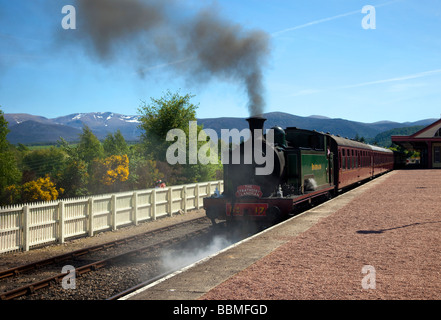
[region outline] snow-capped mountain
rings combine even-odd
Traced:
[[[108,133],[114,133],[119,129],[127,141],[139,140],[140,130],[137,128],[140,123],[139,116],[122,115],[122,114],[107,112],[93,112],[91,113],[78,113],[52,119],[53,123],[69,126],[75,128],[82,129],[84,125],[87,125],[99,139],[104,139]]]
[[[11,131],[7,136],[9,143],[16,144],[55,143],[62,137],[69,142],[78,141],[79,136],[82,132],[82,129],[86,124],[101,141],[110,133],[113,134],[119,129],[127,141],[138,141],[142,131],[137,127],[140,123],[140,116],[134,116],[108,112],[92,112],[90,113],[77,113],[52,119],[26,114],[3,114]],[[428,125],[439,119],[426,119],[413,122],[400,123],[388,121],[382,121],[375,123],[364,123],[341,119],[331,119],[320,116],[302,117],[280,112],[264,113],[266,119],[265,128],[270,128],[277,125],[283,127],[295,126],[300,128],[338,134],[344,137],[353,137],[357,134],[366,138],[372,138],[382,132],[395,128],[407,127],[419,125]],[[220,130],[235,128],[241,130],[247,127],[246,121],[242,118],[214,118],[198,119],[198,123],[207,128],[215,129],[220,138]]]
[[[117,125],[128,125],[133,123],[137,125],[140,123],[139,116],[129,116],[116,113],[106,112],[94,112],[90,113],[78,113],[56,118],[52,119],[52,122],[59,124],[68,125],[74,127],[82,128],[84,123],[91,128],[95,126],[103,126],[105,127]]]
[[[73,141],[78,140],[78,135],[81,134],[84,125],[88,126],[99,139],[104,139],[108,133],[114,134],[119,129],[127,141],[138,141],[141,131],[137,128],[140,123],[139,116],[124,115],[110,112],[93,112],[89,113],[77,113],[51,119],[39,116],[24,114],[5,114],[5,119],[9,122],[8,126],[11,132],[6,136],[11,143],[29,143],[44,142],[53,143],[60,139],[61,136],[68,141]]]

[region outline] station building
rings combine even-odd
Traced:
[[[409,150],[413,150],[421,152],[421,166],[424,168],[441,168],[441,119],[432,124],[409,136],[391,136],[392,142],[405,148]]]

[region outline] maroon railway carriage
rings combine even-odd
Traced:
[[[367,179],[373,178],[378,175],[388,171],[393,170],[394,164],[394,155],[392,151],[387,149],[365,144],[363,143],[331,135],[334,144],[332,145],[333,151],[338,157],[336,163],[338,164],[335,169],[336,176],[334,180],[336,185],[336,191],[337,191]]]

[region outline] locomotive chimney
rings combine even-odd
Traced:
[[[266,119],[260,116],[252,116],[252,117],[245,119],[249,122],[250,135],[251,133],[249,142],[250,141],[251,150],[251,155],[254,163],[255,159],[252,155],[256,152],[255,148],[258,147],[254,144],[258,142],[259,136],[263,139],[259,141],[263,142],[265,140],[263,136],[264,132],[263,129]],[[256,129],[257,130],[261,129],[260,135],[256,133]],[[261,150],[262,146],[259,150]]]
[[[261,129],[263,135],[263,131],[264,123],[267,119],[264,118],[259,116],[255,116],[245,119],[248,121],[250,130],[251,131],[251,135],[254,136],[254,133],[256,129]]]

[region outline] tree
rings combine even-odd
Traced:
[[[141,137],[145,155],[152,160],[156,161],[160,172],[165,173],[165,180],[169,183],[179,183],[200,182],[210,180],[214,178],[219,165],[209,164],[189,164],[189,155],[186,151],[186,164],[176,164],[172,165],[167,162],[166,155],[168,147],[180,140],[171,141],[167,141],[167,135],[171,129],[180,129],[185,135],[185,150],[188,150],[189,142],[189,121],[196,121],[196,112],[197,106],[189,101],[195,96],[189,94],[182,96],[178,93],[172,94],[169,90],[161,99],[151,99],[152,103],[148,106],[144,101],[144,105],[139,108],[139,112],[142,114],[140,119],[141,123],[139,127],[144,131]],[[196,131],[198,137],[203,126],[197,126]],[[197,141],[198,151],[200,146],[206,143],[206,141]]]
[[[80,136],[80,141],[77,147],[77,150],[79,158],[89,164],[95,159],[103,157],[104,153],[101,143],[88,126],[85,125],[83,128],[83,132]]]
[[[102,182],[106,185],[113,185],[117,181],[123,182],[128,180],[129,173],[129,160],[127,155],[120,156],[118,155],[113,155],[105,159],[101,162],[106,170],[105,174],[102,178]]]
[[[356,141],[364,143],[366,142],[365,138],[362,136],[360,137],[358,133],[357,133],[354,139]]]
[[[78,145],[70,145],[67,141],[62,138],[58,142],[61,150],[67,155],[66,164],[59,176],[58,181],[59,186],[65,189],[63,196],[66,197],[77,197],[89,195],[88,187],[90,179],[88,164],[82,158],[80,154]]]
[[[24,172],[28,172],[25,176],[42,177],[49,175],[54,179],[58,179],[59,175],[63,170],[66,165],[66,153],[60,148],[52,146],[50,148],[31,151],[25,152],[22,162],[23,170]]]
[[[157,162],[149,159],[145,159],[140,161],[137,165],[134,173],[132,173],[134,181],[136,178],[136,188],[141,189],[152,188],[157,180],[162,179],[164,175],[157,167]]]
[[[24,202],[47,201],[56,200],[60,194],[64,191],[62,188],[57,189],[55,185],[51,180],[49,176],[41,177],[36,180],[34,180],[27,182],[21,186],[13,185],[9,186],[5,188],[8,201],[9,204]]]
[[[141,136],[141,140],[144,146],[146,155],[152,155],[154,160],[166,161],[166,149],[171,143],[166,141],[167,133],[172,129],[180,129],[188,134],[188,127],[189,121],[196,121],[196,112],[197,106],[191,103],[189,100],[195,96],[189,94],[182,96],[178,93],[172,94],[169,90],[162,98],[158,99],[151,98],[151,105],[144,103],[138,110],[141,114],[139,128],[144,131]]]
[[[127,181],[129,176],[129,160],[127,155],[113,155],[104,159],[95,159],[92,165],[93,169],[93,177],[92,181],[94,185],[92,188],[95,192],[104,192],[109,191],[113,192],[118,191],[122,191],[123,185],[120,183]]]
[[[103,143],[103,147],[104,151],[107,156],[116,155],[121,155],[128,154],[129,147],[122,134],[119,128],[113,136],[110,132],[106,137],[106,138]]]
[[[58,198],[60,191],[62,194],[63,190],[57,190],[54,183],[51,181],[49,175],[44,178],[39,178],[35,181],[31,181],[26,183],[22,186],[22,202],[41,201],[48,201],[55,200]]]
[[[8,122],[5,120],[3,111],[0,108],[0,152],[1,152],[5,151],[8,147],[8,142],[6,138],[6,137],[10,130],[8,128]]]
[[[89,176],[87,168],[87,165],[84,161],[73,158],[68,158],[66,165],[61,173],[58,181],[58,185],[64,189],[63,197],[76,197],[85,196],[89,194],[87,187],[89,183]]]
[[[3,115],[4,114],[2,110],[0,110],[0,204],[5,203],[6,200],[4,194],[5,188],[10,185],[14,184],[20,181],[21,177],[21,173],[17,166],[17,162],[13,152],[11,151],[11,147],[9,143],[6,138],[7,134],[9,133],[8,124]]]

